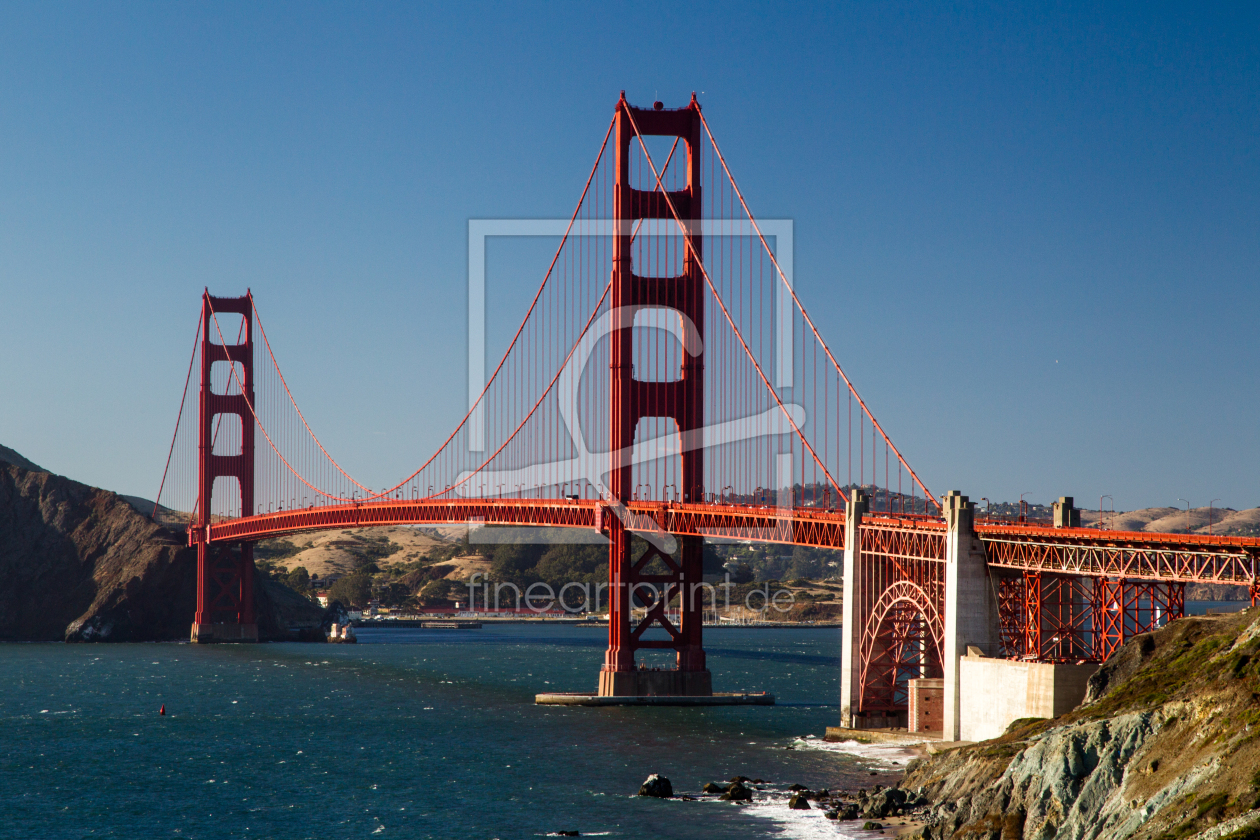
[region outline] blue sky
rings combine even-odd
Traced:
[[[223,296],[253,290],[284,370],[308,418],[343,465],[375,487],[403,477],[444,438],[465,407],[466,220],[569,215],[618,97],[682,105],[694,89],[756,215],[795,219],[796,283],[804,301],[868,402],[930,487],[999,499],[1113,496],[1118,509],[1177,504],[1260,505],[1260,395],[1255,324],[1260,313],[1260,14],[1254,4],[861,4],[810,8],[684,3],[498,5],[4,3],[0,18],[0,441],[50,469],[99,486],[151,497],[161,476],[204,286]],[[537,277],[491,276],[491,324],[516,324]]]

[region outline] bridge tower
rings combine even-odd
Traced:
[[[193,642],[236,641],[258,641],[255,613],[253,544],[248,542],[213,544],[209,540],[215,484],[218,478],[234,478],[238,484],[241,516],[254,514],[254,449],[253,302],[251,293],[239,298],[214,298],[206,290],[203,294],[199,411],[198,500],[193,537],[198,551],[196,612],[190,635]],[[242,315],[241,343],[231,345],[212,342],[211,335],[221,335],[214,315],[226,313]],[[214,448],[224,416],[239,417],[239,451],[216,455]],[[227,362],[237,366],[237,376],[229,374],[224,393],[216,393],[212,386],[212,369],[215,362]],[[234,440],[236,435],[224,434],[224,441]]]
[[[616,111],[616,168],[611,305],[615,320],[611,341],[610,465],[609,488],[618,501],[630,499],[632,477],[631,452],[639,419],[660,416],[673,419],[680,437],[701,428],[704,422],[704,356],[683,353],[679,378],[670,382],[636,380],[632,364],[634,313],[640,307],[669,308],[691,321],[703,341],[704,281],[699,262],[702,257],[700,147],[702,124],[696,97],[683,109],[638,109],[629,105],[623,92]],[[702,537],[677,536],[681,550],[677,559],[651,546],[639,559],[632,558],[630,533],[618,517],[609,517],[611,598],[609,620],[609,644],[600,674],[599,694],[607,696],[662,695],[710,696],[713,692],[702,643]],[[674,277],[636,276],[631,254],[633,224],[637,219],[673,219],[675,212],[689,229],[682,275]],[[667,193],[637,190],[630,183],[630,151],[637,134],[680,138],[686,145],[687,188]],[[646,618],[631,627],[632,594],[648,590],[635,584],[653,584],[667,592],[680,592],[681,620],[676,628],[664,614],[668,596],[647,604]],[[681,453],[682,502],[703,502],[703,448],[690,446]],[[672,649],[677,653],[675,670],[641,671],[635,666],[636,649]],[[670,639],[644,640],[642,634],[652,626],[664,628]],[[649,574],[644,569],[657,557],[670,570],[665,574]]]

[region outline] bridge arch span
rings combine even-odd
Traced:
[[[906,681],[913,677],[941,677],[944,646],[944,621],[940,607],[928,591],[914,581],[898,580],[881,591],[862,629],[860,660],[861,708],[865,714],[888,716],[903,713],[907,706]]]

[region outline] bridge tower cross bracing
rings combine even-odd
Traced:
[[[206,291],[203,296],[198,432],[198,502],[194,526],[197,530],[197,601],[191,636],[192,642],[237,641],[258,641],[254,599],[253,542],[213,543],[210,539],[215,484],[217,478],[234,478],[239,486],[241,516],[254,514],[254,428],[253,301],[249,293],[239,298],[214,298]],[[216,455],[217,431],[222,421],[217,418],[235,415],[239,420],[239,451]],[[239,344],[214,343],[211,337],[221,335],[217,318],[219,314],[239,314],[243,320]],[[212,382],[213,364],[223,361],[239,367],[227,377],[224,393],[215,393]],[[225,441],[235,441],[235,435],[224,435]]]
[[[705,286],[699,263],[704,251],[699,229],[702,212],[700,158],[702,123],[696,97],[683,109],[641,109],[630,106],[623,93],[616,110],[616,166],[611,307],[615,319],[611,343],[610,443],[611,455],[609,489],[619,502],[631,499],[632,481],[631,454],[639,419],[658,417],[672,418],[681,437],[699,431],[704,424],[704,355],[683,354],[678,380],[646,381],[634,378],[634,313],[641,308],[672,309],[691,322],[703,342]],[[609,696],[648,694],[710,695],[713,691],[703,648],[701,595],[703,538],[679,535],[680,550],[677,559],[650,546],[637,561],[631,554],[630,533],[618,517],[610,517],[610,597],[609,644],[600,675],[599,694]],[[635,189],[630,180],[631,144],[635,139],[638,135],[676,137],[686,145],[687,187],[668,193]],[[682,275],[671,277],[637,276],[631,254],[634,221],[642,219],[674,220],[674,213],[688,229]],[[681,502],[703,503],[703,447],[681,447]],[[646,590],[636,584],[652,584],[680,594],[680,622],[676,628],[665,615],[669,594],[648,605],[644,620],[632,627],[633,594]],[[635,662],[636,649],[674,649],[677,668],[663,672],[639,671]],[[666,629],[669,640],[646,640],[641,637],[653,625]],[[645,567],[657,558],[669,569],[666,574],[648,574]]]

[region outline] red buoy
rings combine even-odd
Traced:
[[[165,706],[166,705],[162,704],[159,711],[159,715],[165,716],[164,715],[166,714],[165,710]]]

